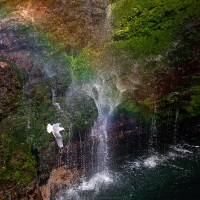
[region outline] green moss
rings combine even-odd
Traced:
[[[185,24],[200,18],[200,13],[191,11],[196,7],[199,7],[199,1],[195,0],[184,1],[180,0],[164,0],[160,1],[154,0],[143,1],[133,0],[117,0],[112,6],[112,10],[115,26],[113,31],[113,35],[114,41],[112,44],[115,48],[124,49],[128,49],[133,52],[134,56],[137,58],[151,55],[152,54],[156,55],[162,51],[168,50],[171,46],[173,41],[179,34],[179,32]]]
[[[98,112],[95,104],[93,99],[86,95],[80,91],[77,92],[80,92],[75,94],[68,100],[67,104],[68,104],[66,109],[69,113],[68,115],[68,119],[72,127],[71,126],[73,134],[78,132],[83,133],[89,130],[94,122],[98,115]]]
[[[73,72],[73,76],[75,80],[80,81],[87,82],[93,79],[95,75],[95,70],[94,70],[91,58],[91,56],[93,53],[91,49],[87,48],[83,48],[81,52],[77,55],[75,57],[74,55],[68,56],[68,57],[70,61],[70,65]]]
[[[35,180],[36,176],[36,161],[34,156],[33,155],[32,156],[28,147],[24,147],[22,150],[21,148],[15,149],[9,149],[9,153],[8,154],[4,156],[6,163],[4,167],[0,169],[0,174],[1,180],[0,184],[2,184],[9,181],[9,182],[13,182],[16,184],[22,184],[23,186],[27,186],[31,181]]]
[[[32,149],[43,148],[48,147],[51,140],[54,141],[53,135],[46,132],[46,127],[47,123],[51,122],[56,120],[59,114],[55,107],[52,105],[51,98],[50,89],[48,85],[43,83],[37,83],[32,89],[27,92],[23,91],[23,94],[21,103],[17,110],[12,112],[7,118],[3,119],[0,123],[0,128],[1,132],[0,136],[1,141],[0,146],[0,162],[4,164],[0,169],[0,184],[5,184],[5,182],[12,182],[15,184],[21,184],[26,186],[32,181],[36,179],[36,173],[37,161],[35,157],[32,153]]]

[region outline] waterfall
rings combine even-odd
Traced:
[[[93,87],[89,86],[90,87],[86,87],[88,92],[88,95],[92,97],[94,99],[96,106],[98,110],[98,116],[92,127],[91,134],[92,137],[96,137],[99,141],[97,149],[97,172],[108,171],[108,149],[107,138],[108,138],[106,129],[107,121],[109,115],[114,109],[118,103],[118,96],[113,92],[111,87],[103,80],[98,83],[94,84]],[[88,91],[89,88],[93,88],[89,90]]]
[[[92,151],[91,156],[91,162],[92,166],[91,164],[92,170],[93,172],[94,170],[94,154],[95,156],[94,152],[94,148],[95,142],[94,137],[92,137],[92,142],[91,153]]]
[[[97,120],[95,121],[91,131],[91,135],[97,137],[99,141],[99,143],[97,149],[97,161],[98,163],[97,168],[98,172],[105,170],[107,170],[108,151],[107,140],[107,136],[106,125],[108,114],[106,114],[102,113],[100,109],[102,109],[101,106],[97,100],[96,103],[98,110],[99,115],[98,116]]]
[[[88,192],[92,192],[94,195],[100,191],[107,185],[113,182],[112,176],[109,172],[108,164],[109,156],[109,149],[107,141],[108,139],[106,127],[107,125],[107,120],[110,114],[119,103],[119,92],[103,79],[100,79],[94,83],[83,84],[81,90],[83,91],[94,100],[98,111],[98,116],[96,120],[93,124],[91,128],[91,135],[90,133],[91,141],[91,159],[92,163],[89,170],[92,172],[89,179],[85,178],[79,185],[75,185],[67,189],[58,199],[84,199]],[[94,145],[97,145],[96,149]],[[81,154],[85,154],[82,151]],[[96,143],[95,141],[99,141]]]
[[[97,160],[98,164],[97,167],[97,171],[100,172],[105,170],[107,171],[108,152],[107,137],[106,125],[107,117],[105,117],[102,121],[102,118],[98,117],[97,121],[94,124],[93,128],[92,129],[92,133],[90,134],[97,136],[99,140],[99,143],[97,149]]]

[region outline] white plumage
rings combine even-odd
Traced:
[[[47,127],[47,132],[50,133],[52,132],[56,140],[59,147],[61,148],[63,147],[63,143],[62,136],[60,133],[60,131],[65,130],[63,127],[60,127],[60,123],[58,123],[51,125],[52,124],[48,124]]]

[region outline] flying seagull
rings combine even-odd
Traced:
[[[62,123],[58,123],[51,125],[52,124],[48,124],[47,127],[47,132],[50,133],[52,132],[56,140],[59,147],[62,148],[63,146],[63,142],[61,134],[59,132],[66,129],[62,128],[64,127],[60,127],[60,124]]]

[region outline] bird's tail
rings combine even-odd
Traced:
[[[64,147],[63,146],[63,142],[62,137],[60,138],[56,138],[57,143],[60,148]]]

